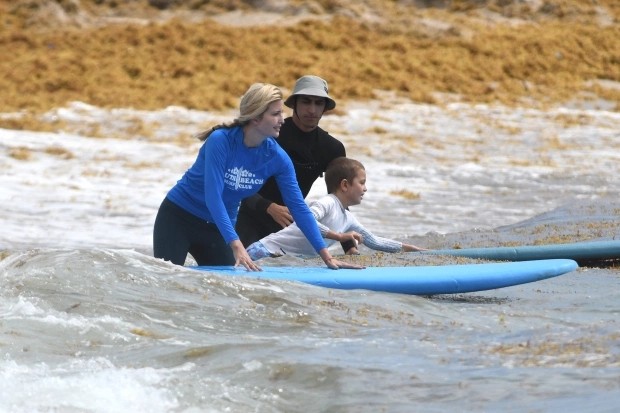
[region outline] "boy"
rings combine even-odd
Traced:
[[[310,204],[310,208],[318,223],[320,231],[328,246],[334,242],[353,241],[357,243],[362,243],[371,249],[388,252],[407,252],[425,250],[423,248],[389,239],[376,236],[363,227],[348,209],[348,207],[360,204],[366,190],[366,174],[364,166],[357,160],[344,157],[338,157],[329,164],[325,174],[325,180],[327,188],[329,194]],[[250,256],[254,261],[267,257],[276,257],[288,254],[299,256],[316,256],[316,253],[295,223],[275,233],[266,236],[250,245],[247,249]]]

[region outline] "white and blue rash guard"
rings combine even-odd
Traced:
[[[196,160],[183,176],[167,194],[168,199],[186,211],[204,220],[215,224],[227,243],[240,239],[234,229],[241,200],[256,193],[268,178],[273,176],[295,221],[313,247],[318,252],[326,246],[313,215],[304,200],[295,177],[295,170],[289,157],[272,137],[267,138],[260,146],[251,148],[244,145],[242,127],[216,129],[207,139],[200,149]]]

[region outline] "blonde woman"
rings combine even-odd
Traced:
[[[268,178],[274,177],[296,223],[329,268],[362,268],[333,258],[327,249],[316,222],[299,189],[293,165],[289,157],[275,141],[283,122],[283,109],[282,92],[278,87],[269,84],[257,83],[251,86],[243,96],[240,103],[240,116],[230,123],[219,125],[199,135],[204,142],[194,163],[168,193],[160,207],[154,224],[153,243],[154,256],[179,265],[184,265],[188,253],[194,257],[198,265],[242,265],[249,271],[259,271],[260,267],[252,261],[234,229],[241,200],[256,193]]]

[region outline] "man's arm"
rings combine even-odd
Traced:
[[[261,211],[265,212],[267,209],[273,202],[265,198],[258,193],[244,199],[243,201],[249,209]]]
[[[287,207],[278,204],[263,197],[257,193],[256,194],[244,199],[245,205],[250,209],[264,212],[271,216],[271,218],[283,228],[285,228],[293,222],[293,219]]]

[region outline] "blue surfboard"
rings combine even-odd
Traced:
[[[620,240],[614,240],[610,241],[604,241],[584,242],[564,244],[554,244],[527,246],[505,247],[474,248],[456,249],[445,249],[416,252],[410,254],[446,255],[482,259],[510,261],[522,261],[552,259],[572,259],[580,263],[595,261],[600,261],[620,258]]]
[[[332,270],[326,267],[264,267],[262,272],[249,272],[244,267],[222,266],[198,266],[189,268],[224,276],[238,276],[265,279],[297,281],[323,287],[339,289],[361,289],[384,292],[420,295],[449,294],[473,292],[507,287],[546,279],[571,272],[579,267],[575,261],[566,259],[516,262],[475,264],[431,266],[371,267],[360,270],[346,269]]]

